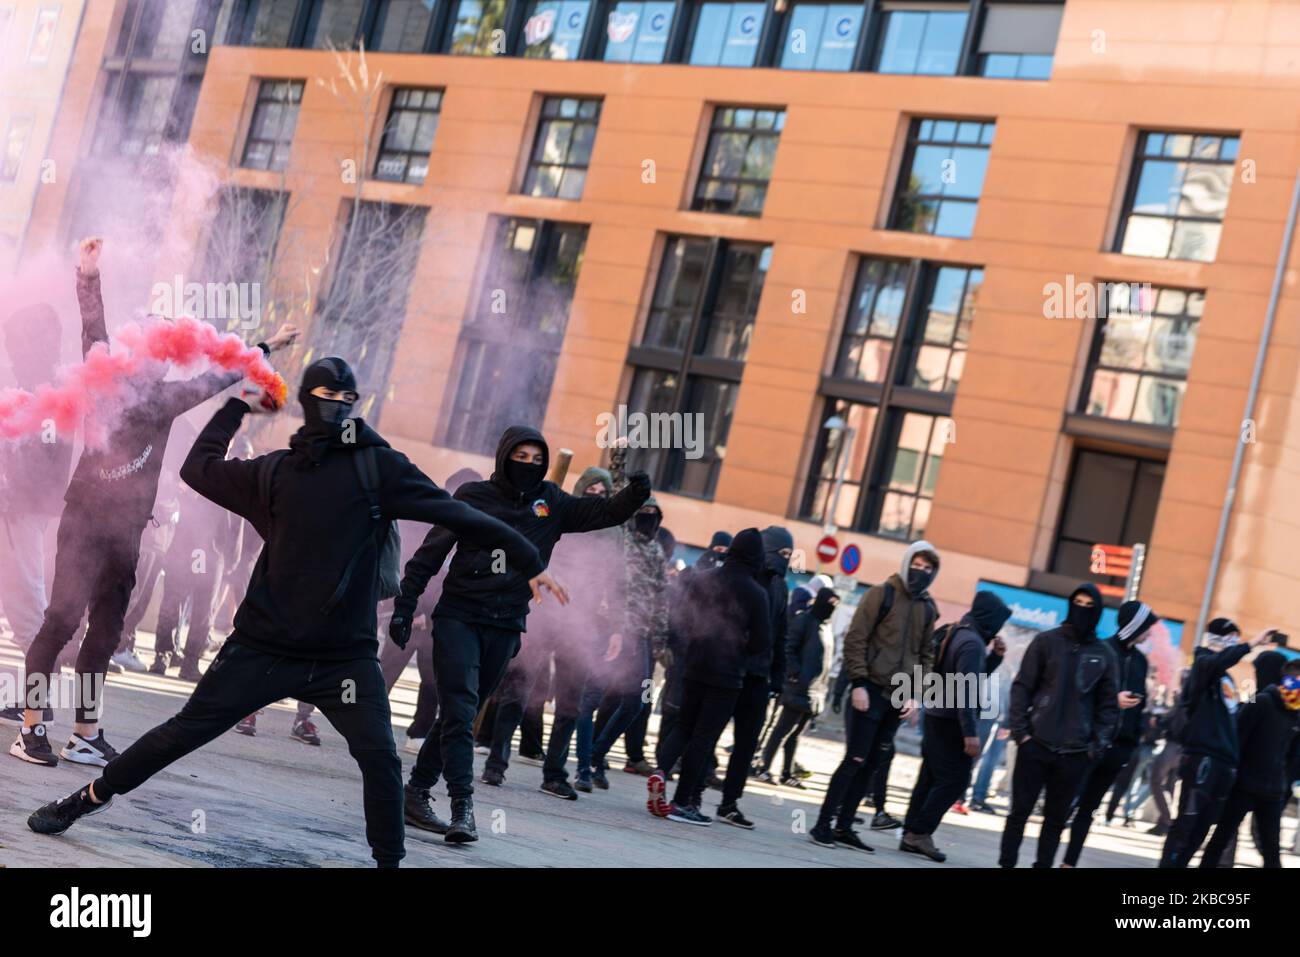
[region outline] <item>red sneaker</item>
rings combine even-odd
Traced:
[[[664,777],[660,772],[656,771],[647,778],[647,788],[649,796],[646,803],[648,812],[653,816],[663,818],[667,817],[671,810],[671,805],[665,800],[666,782]]]
[[[968,815],[969,812],[963,801],[959,800],[953,804],[951,810],[955,813],[962,815]]]

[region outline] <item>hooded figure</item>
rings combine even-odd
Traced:
[[[780,553],[792,550],[794,545],[793,536],[785,527],[769,526],[761,532],[764,556],[763,582],[767,591],[771,616],[772,651],[770,657],[756,657],[749,662],[749,675],[766,677],[773,692],[780,692],[785,676],[785,647],[788,625],[787,617],[789,593],[786,579],[791,557]]]
[[[821,589],[833,587],[833,581],[827,576],[823,574],[818,574],[796,587],[792,593],[789,605],[789,614],[791,619],[800,612],[806,610]]]
[[[329,449],[340,445],[344,426],[350,415],[355,401],[346,401],[317,397],[312,391],[319,388],[335,393],[346,393],[355,396],[357,386],[354,373],[345,361],[337,357],[327,357],[316,361],[304,371],[297,396],[303,410],[304,424],[291,438],[290,447],[299,455],[295,464],[297,468],[308,468],[319,464]]]

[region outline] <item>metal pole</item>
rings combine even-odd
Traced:
[[[1300,200],[1300,170],[1298,168],[1263,327],[1260,339],[1243,417],[1243,426],[1253,419],[1263,370],[1292,245]],[[1222,559],[1222,555],[1244,458],[1246,443],[1240,435],[1235,450],[1228,486],[1224,499],[1205,587],[1194,634],[1194,642],[1199,644],[1207,621]]]

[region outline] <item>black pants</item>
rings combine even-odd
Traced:
[[[745,784],[751,769],[768,710],[770,682],[767,676],[746,675],[733,715],[733,743],[724,780],[721,806],[735,805],[743,795]]]
[[[683,683],[682,707],[670,736],[661,738],[657,755],[659,767],[668,772],[681,758],[682,764],[673,801],[678,806],[694,806],[702,793],[709,763],[718,739],[735,711],[741,689],[716,687],[686,678]]]
[[[1077,863],[1090,829],[1094,813],[1099,808],[1106,793],[1113,786],[1119,789],[1118,779],[1122,770],[1132,761],[1137,744],[1130,741],[1116,743],[1091,764],[1085,776],[1076,805],[1067,848],[1063,858],[1063,863],[1073,866]]]
[[[473,725],[481,702],[492,695],[520,646],[520,633],[488,626],[467,623],[440,615],[433,622],[433,654],[440,709],[438,718],[421,748],[410,777],[411,786],[432,788],[441,776],[445,776],[449,796],[455,798],[473,795]]]
[[[315,661],[274,656],[239,643],[238,631],[224,645],[179,713],[144,735],[102,770],[103,791],[109,796],[133,790],[173,762],[212,741],[250,713],[288,696],[316,705],[345,740],[361,772],[367,839],[377,864],[395,865],[405,855],[401,764],[394,747],[388,698],[378,663],[374,658],[348,661]]]
[[[877,766],[869,788],[874,808],[878,812],[884,812],[887,798],[889,774],[892,767],[892,762],[896,754],[896,749],[891,741],[888,753],[884,754]]]
[[[1177,782],[1182,752],[1182,744],[1166,739],[1164,747],[1152,760],[1149,771],[1149,781],[1152,798],[1157,810],[1157,825],[1166,831],[1172,824],[1172,814],[1170,803]]]
[[[1274,798],[1252,795],[1235,786],[1230,793],[1218,822],[1202,857],[1200,866],[1204,868],[1218,867],[1225,851],[1235,840],[1242,822],[1247,814],[1253,814],[1253,835],[1266,868],[1281,868],[1280,845],[1282,813],[1287,801],[1285,795]]]
[[[1178,813],[1167,836],[1159,866],[1163,868],[1186,868],[1212,827],[1218,822],[1235,781],[1236,771],[1234,766],[1208,756],[1183,752],[1179,766],[1180,791]]]
[[[51,596],[43,622],[26,656],[26,707],[36,709],[48,708],[58,654],[73,636],[85,612],[89,613],[88,625],[75,665],[78,686],[75,721],[97,722],[102,705],[101,694],[107,665],[122,636],[124,620],[135,581],[143,522],[116,523],[113,516],[96,515],[84,506],[69,501],[64,511],[57,532],[57,550]]]
[[[840,828],[850,828],[858,806],[871,785],[878,766],[893,752],[893,741],[901,720],[901,711],[890,702],[888,691],[873,685],[868,687],[868,710],[860,711],[850,705],[845,708],[846,732],[846,753],[831,778],[818,818],[818,826],[829,826],[836,820]]]
[[[647,706],[640,711],[639,715],[625,731],[624,738],[628,764],[634,764],[645,760],[644,750],[650,715],[652,707]]]
[[[1056,753],[1032,739],[1019,746],[1013,775],[1011,807],[1001,841],[1000,867],[1012,867],[1016,865],[1025,825],[1041,794],[1045,791],[1044,818],[1039,837],[1035,867],[1051,868],[1068,815],[1090,762],[1086,752]]]
[[[432,635],[427,626],[414,628],[405,650],[390,642],[384,642],[381,650],[380,661],[386,686],[390,693],[413,655],[415,657],[420,680],[415,714],[407,731],[408,738],[423,739],[428,735],[436,719],[438,708],[438,698],[433,663]]]
[[[589,677],[593,650],[582,643],[569,640],[556,643],[554,653],[555,666],[553,683],[554,699],[554,715],[543,766],[543,780],[550,782],[567,782],[566,766]]]
[[[911,797],[904,825],[907,832],[919,835],[931,835],[937,829],[945,813],[965,792],[969,786],[974,760],[964,751],[964,737],[958,720],[926,715],[923,721],[922,762]]]
[[[762,760],[762,767],[765,771],[770,769],[778,748],[784,745],[782,778],[788,778],[793,772],[794,759],[800,735],[812,717],[811,712],[785,705],[782,709],[763,749]]]

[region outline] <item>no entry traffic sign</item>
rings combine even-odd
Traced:
[[[835,559],[839,552],[839,548],[837,540],[831,535],[827,535],[819,540],[816,550],[819,560],[825,563],[831,562]]]

